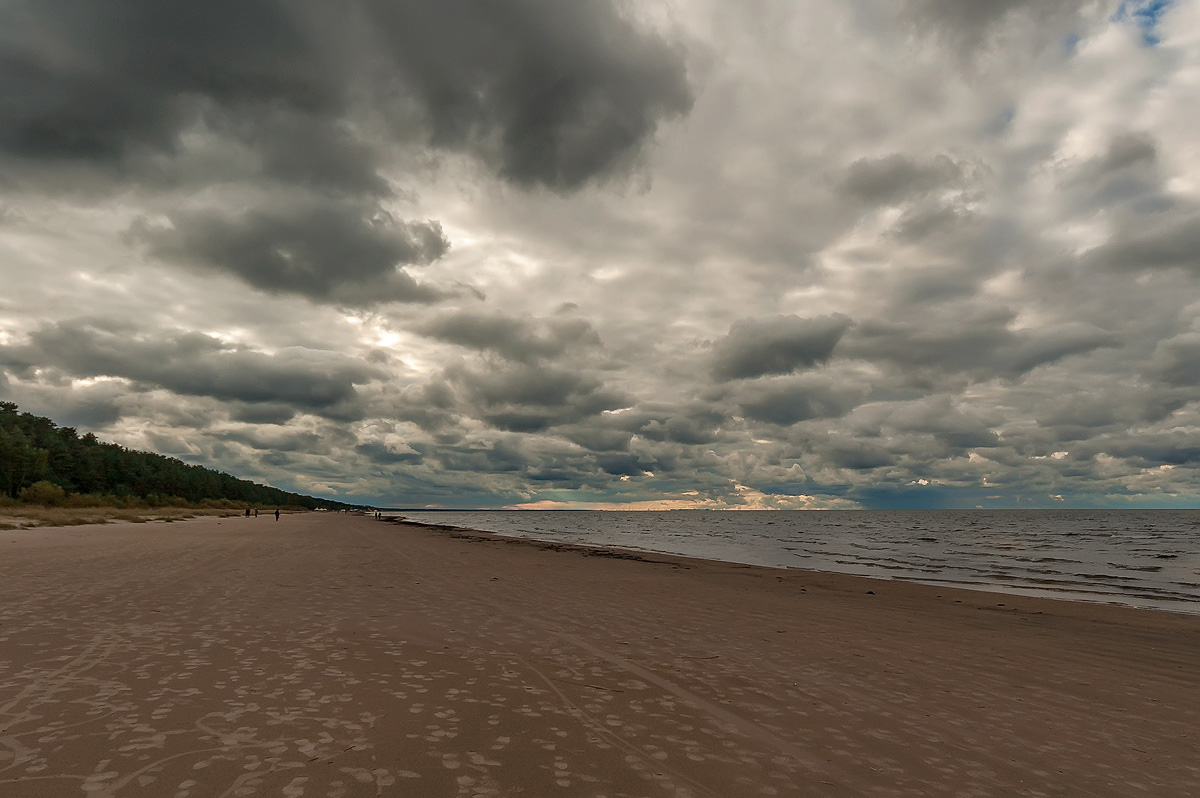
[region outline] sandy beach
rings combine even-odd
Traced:
[[[662,556],[593,551],[382,522],[366,517],[314,514],[0,531],[0,796],[29,796],[554,796],[1125,796],[1195,796],[1200,792],[1200,616],[1035,599],[800,571],[780,571]]]

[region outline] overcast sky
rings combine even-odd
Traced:
[[[0,0],[0,398],[104,438],[302,492],[392,506],[808,507],[1195,506],[1200,485],[1200,1],[772,0],[218,0],[184,5],[151,0]]]

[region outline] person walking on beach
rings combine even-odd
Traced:
[[[274,513],[276,521],[278,521],[280,517],[280,510],[277,508]]]

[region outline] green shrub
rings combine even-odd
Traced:
[[[49,507],[61,506],[66,503],[67,496],[63,488],[43,479],[21,490],[19,497],[22,501],[28,504],[36,504]]]

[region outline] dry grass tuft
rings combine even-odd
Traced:
[[[227,509],[208,509],[165,507],[153,508],[125,508],[103,507],[75,508],[65,507],[10,506],[0,509],[0,530],[12,529],[126,522],[175,521],[201,516],[217,516],[224,517],[242,515],[242,511]]]

